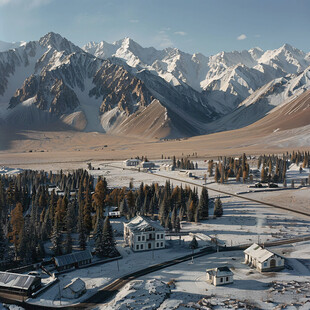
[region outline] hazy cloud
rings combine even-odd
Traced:
[[[155,45],[161,48],[165,48],[170,47],[174,45],[170,37],[166,31],[164,30],[160,30],[162,31],[159,31],[157,36],[155,36],[154,41],[154,45]]]
[[[238,36],[237,39],[238,40],[244,40],[248,37],[244,34],[242,34]]]
[[[132,19],[131,18],[130,23],[139,23],[139,20],[137,19]]]
[[[22,5],[28,7],[26,8],[31,8],[36,7],[50,3],[53,0],[26,0],[28,1],[20,0],[0,0],[0,6],[11,5]]]
[[[174,33],[174,34],[183,36],[187,35],[187,33],[183,31],[177,31],[175,32]]]

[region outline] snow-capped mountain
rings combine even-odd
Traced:
[[[114,57],[121,59],[130,66],[138,70],[146,69],[164,79],[173,86],[188,85],[197,91],[205,93],[208,104],[212,106],[218,113],[225,114],[233,110],[245,99],[260,87],[274,79],[285,76],[288,74],[295,74],[300,72],[310,65],[310,59],[309,55],[287,44],[275,50],[264,51],[259,48],[254,48],[247,51],[222,52],[213,56],[207,57],[201,54],[192,54],[185,53],[176,48],[169,48],[162,50],[157,50],[152,47],[148,48],[144,48],[129,38],[124,39],[110,44],[103,41],[99,43],[90,42],[83,47],[84,50],[100,58],[104,59]]]
[[[130,127],[126,121],[130,117],[138,117],[152,127],[156,123],[156,130],[149,131],[149,136],[166,137],[189,136],[203,133],[203,124],[216,116],[213,110],[200,97],[199,93],[191,89],[189,91],[190,96],[182,95],[182,90],[178,91],[164,80],[153,75],[147,86],[140,77],[144,76],[149,73],[140,72],[134,75],[126,69],[126,64],[98,58],[84,51],[56,33],[49,33],[38,41],[30,42],[19,48],[0,53],[0,117],[5,118],[7,123],[23,127],[38,127],[50,124],[57,121],[80,130],[106,132],[111,131],[118,132],[118,127],[122,128],[122,133],[139,131],[134,121]],[[152,102],[152,112],[157,111],[160,115],[152,114],[147,111]],[[199,110],[199,118],[195,118]],[[157,119],[162,119],[160,125]],[[127,125],[123,126],[124,121]]]
[[[82,49],[61,36],[51,32],[36,41],[29,42],[0,53],[0,118],[2,123],[26,129],[49,127],[62,129],[73,128],[86,131],[98,131],[119,134],[141,135],[160,138],[190,136],[246,126],[262,118],[275,107],[301,94],[310,87],[310,53],[307,54],[287,44],[276,50],[264,51],[258,48],[240,52],[222,52],[209,57],[199,54],[190,55],[175,48],[157,50],[153,47],[145,48],[128,38],[110,44],[103,42],[98,44],[91,42]]]
[[[0,52],[6,51],[12,49],[17,48],[26,44],[27,43],[22,41],[20,42],[14,42],[12,43],[8,42],[0,41]]]
[[[221,131],[241,128],[249,125],[261,119],[270,113],[276,111],[280,107],[293,100],[299,97],[305,92],[310,90],[310,66],[302,72],[298,74],[291,74],[284,77],[275,79],[261,87],[242,102],[237,109],[218,120],[207,125],[209,131]]]

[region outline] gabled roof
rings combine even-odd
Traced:
[[[20,274],[5,272],[0,272],[0,286],[4,287],[22,289],[28,290],[32,285],[35,280],[40,278],[35,276]]]
[[[261,263],[265,261],[274,255],[276,255],[276,254],[268,250],[263,248],[257,244],[255,243],[248,248],[243,252],[254,258],[259,262]]]
[[[232,276],[233,274],[233,272],[226,266],[222,266],[224,267],[219,267],[211,269],[207,269],[206,272],[216,277],[221,277]]]
[[[85,282],[79,278],[76,278],[78,279],[72,281],[67,285],[63,288],[65,289],[69,289],[74,292],[77,293],[85,289]]]
[[[139,216],[134,217],[129,223],[124,223],[124,224],[130,231],[139,232],[146,231],[149,229],[151,229],[157,231],[164,231],[164,229],[161,225],[154,221],[153,221],[146,217],[138,215]]]
[[[92,256],[89,250],[84,250],[86,251],[81,251],[73,253],[55,257],[55,264],[59,267],[65,266],[76,263],[82,261],[92,259]]]

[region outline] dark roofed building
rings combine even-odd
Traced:
[[[29,296],[34,292],[38,290],[41,286],[41,278],[36,276],[20,274],[7,272],[0,272],[0,290],[6,292],[10,292],[19,294]]]
[[[216,286],[218,285],[222,285],[226,284],[233,283],[233,272],[226,266],[222,266],[224,267],[219,267],[211,269],[208,269],[206,270],[207,280],[208,281],[214,285]]]
[[[62,271],[67,269],[78,268],[81,266],[85,265],[90,264],[92,260],[92,256],[89,250],[84,250],[86,251],[81,251],[73,253],[55,257],[54,259],[57,271]]]

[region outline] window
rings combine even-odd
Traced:
[[[223,278],[220,278],[220,282],[222,283],[223,282]]]
[[[138,241],[142,240],[141,239],[140,235],[139,237],[138,235]]]
[[[161,247],[163,247],[163,242],[161,242]]]
[[[162,233],[161,235],[161,239],[163,239],[164,238]]]
[[[142,239],[143,242],[145,240],[145,236],[143,234]]]
[[[156,246],[157,247],[159,247],[159,243],[157,241]]]
[[[226,276],[226,282],[230,281],[229,280],[228,276],[227,278]]]
[[[139,245],[136,245],[136,249],[139,250]]]
[[[159,235],[157,233],[156,238],[157,239],[159,239]]]
[[[141,244],[141,251],[143,248],[143,244]]]

